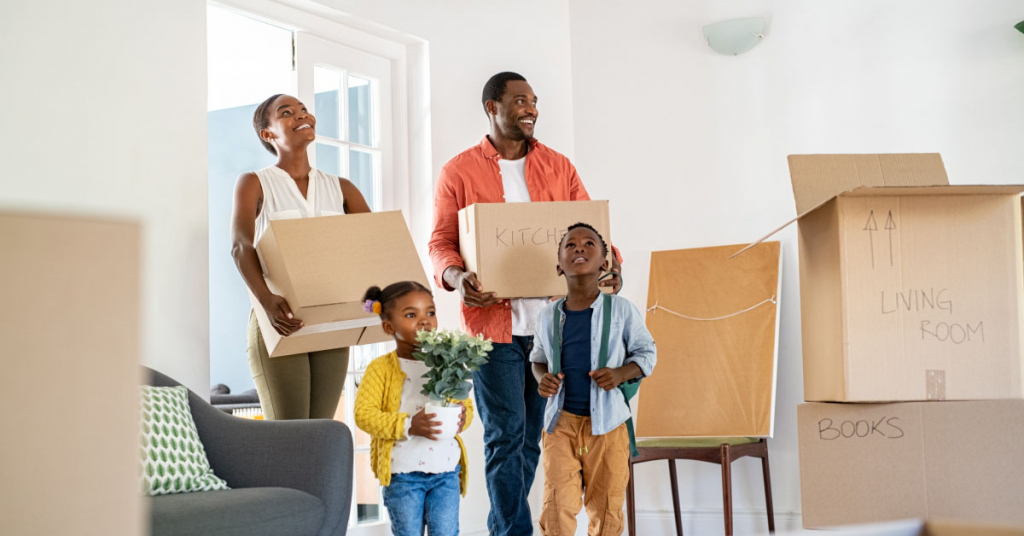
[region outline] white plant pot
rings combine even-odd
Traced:
[[[462,406],[455,404],[448,407],[439,406],[428,402],[425,406],[425,414],[436,414],[431,420],[437,421],[441,422],[440,430],[440,434],[435,436],[437,440],[454,438],[459,431],[459,426],[460,416],[462,412]]]

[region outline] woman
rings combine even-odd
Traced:
[[[263,146],[278,158],[276,165],[240,176],[236,188],[232,221],[232,256],[247,286],[265,310],[275,329],[285,337],[304,327],[302,320],[294,317],[285,299],[270,292],[264,279],[255,246],[267,228],[270,220],[371,212],[366,202],[354,183],[312,168],[306,151],[315,140],[315,118],[298,99],[285,95],[274,95],[259,105],[254,113],[253,126]],[[250,312],[248,328],[248,360],[265,418],[272,420],[322,418],[333,418],[343,389],[349,355],[348,348],[343,348],[270,358],[254,313]]]

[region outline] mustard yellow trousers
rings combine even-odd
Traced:
[[[585,505],[589,519],[588,536],[621,536],[624,526],[624,514],[623,509],[629,476],[629,442],[626,424],[621,425],[605,435],[597,436],[591,435],[591,419],[562,411],[553,434],[544,433],[542,439],[543,464],[545,479],[543,508],[540,518],[541,533],[546,536],[572,536],[576,530],[576,516]]]

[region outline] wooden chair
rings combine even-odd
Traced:
[[[658,460],[668,460],[677,536],[683,536],[676,466],[676,460],[694,460],[720,464],[722,468],[722,484],[724,511],[725,535],[729,536],[733,535],[731,472],[731,462],[746,456],[761,458],[767,511],[768,526],[769,532],[774,533],[774,518],[770,480],[767,441],[762,438],[744,438],[689,438],[644,440],[637,443],[639,455],[630,459],[629,467],[630,477],[627,490],[627,519],[629,536],[636,536],[635,491],[633,465]]]

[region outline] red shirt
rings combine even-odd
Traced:
[[[443,273],[450,265],[465,268],[459,246],[458,211],[475,203],[505,203],[503,185],[498,162],[501,156],[485,135],[479,144],[457,155],[442,168],[435,190],[434,228],[429,243],[429,253],[433,266],[436,285],[449,291],[455,290],[443,281]],[[524,169],[525,178],[531,201],[566,201],[590,199],[575,168],[565,156],[530,138]],[[461,306],[461,321],[463,330],[472,334],[480,334],[496,343],[512,343],[512,322],[511,301],[506,299],[495,305],[486,308]]]

